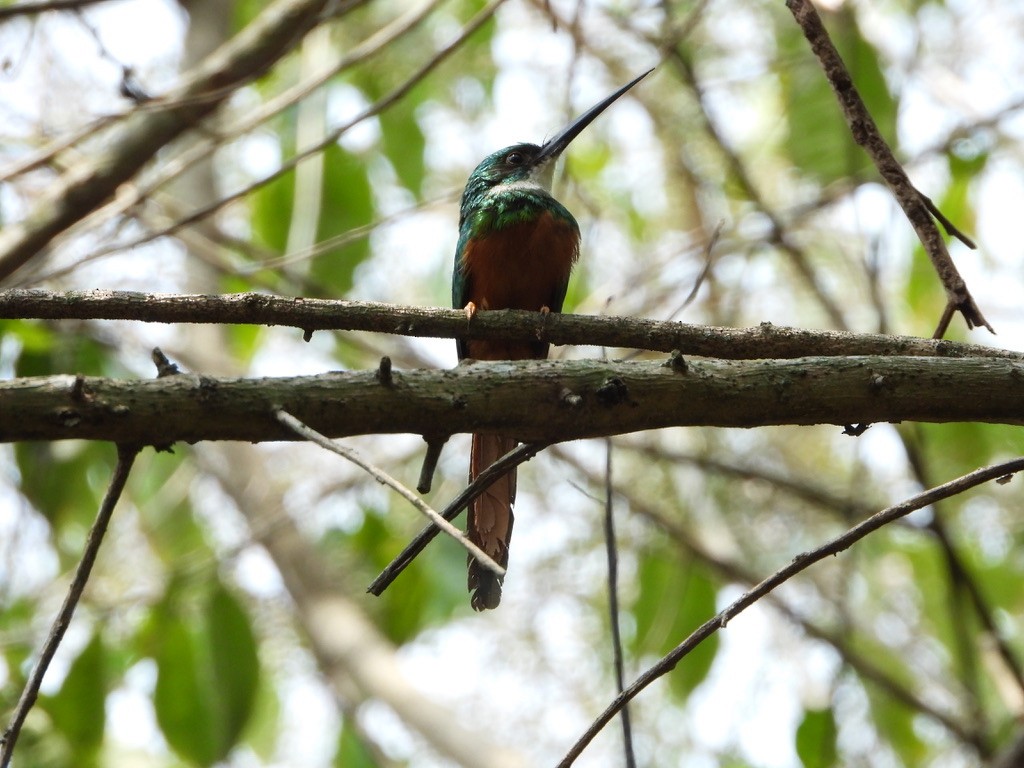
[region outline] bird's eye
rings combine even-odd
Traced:
[[[506,157],[506,164],[512,166],[518,166],[522,164],[525,159],[523,154],[519,152],[510,152]]]

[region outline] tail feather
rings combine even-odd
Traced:
[[[506,567],[508,560],[508,551],[513,525],[512,505],[516,495],[516,470],[512,469],[509,473],[497,479],[470,505],[467,530],[470,540],[502,566]],[[497,608],[501,597],[501,578],[469,557],[468,586],[471,593],[471,604],[476,611]],[[513,438],[487,434],[473,434],[470,470],[470,482],[491,464],[517,445]]]

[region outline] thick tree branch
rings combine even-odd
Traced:
[[[98,319],[170,323],[249,324],[291,326],[310,332],[317,330],[357,330],[436,338],[542,340],[555,345],[575,344],[669,352],[678,349],[684,354],[731,359],[790,358],[811,356],[886,355],[904,356],[977,357],[1024,360],[1024,353],[977,345],[915,337],[796,329],[763,323],[757,328],[735,329],[636,318],[536,313],[516,311],[479,312],[469,324],[462,310],[401,306],[379,303],[285,297],[253,293],[221,295],[175,295],[120,291],[56,292],[18,289],[0,292],[0,319]]]
[[[752,427],[770,425],[842,424],[905,421],[1024,424],[1024,363],[1005,360],[869,356],[749,361],[704,360],[685,363],[675,355],[667,362],[544,361],[475,363],[448,370],[393,371],[390,381],[382,382],[375,372],[337,372],[301,377],[243,379],[182,375],[147,381],[125,381],[69,375],[26,378],[0,383],[0,441],[78,438],[156,445],[207,440],[292,440],[296,437],[273,417],[281,407],[328,437],[375,433],[500,432],[524,442],[553,442],[677,426]]]

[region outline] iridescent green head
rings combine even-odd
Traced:
[[[582,114],[550,140],[541,145],[527,143],[512,145],[487,156],[471,174],[462,198],[462,215],[493,191],[512,191],[517,188],[526,190],[550,192],[554,168],[557,158],[580,133],[602,112],[652,71],[648,70]]]

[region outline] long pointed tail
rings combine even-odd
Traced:
[[[467,532],[471,540],[503,567],[508,563],[508,551],[513,525],[512,507],[516,491],[516,469],[496,480],[471,504],[468,514]],[[501,579],[470,557],[468,569],[468,587],[471,593],[471,606],[478,611],[497,608],[501,597]],[[470,481],[495,461],[517,445],[515,439],[489,434],[473,434],[470,469]]]

